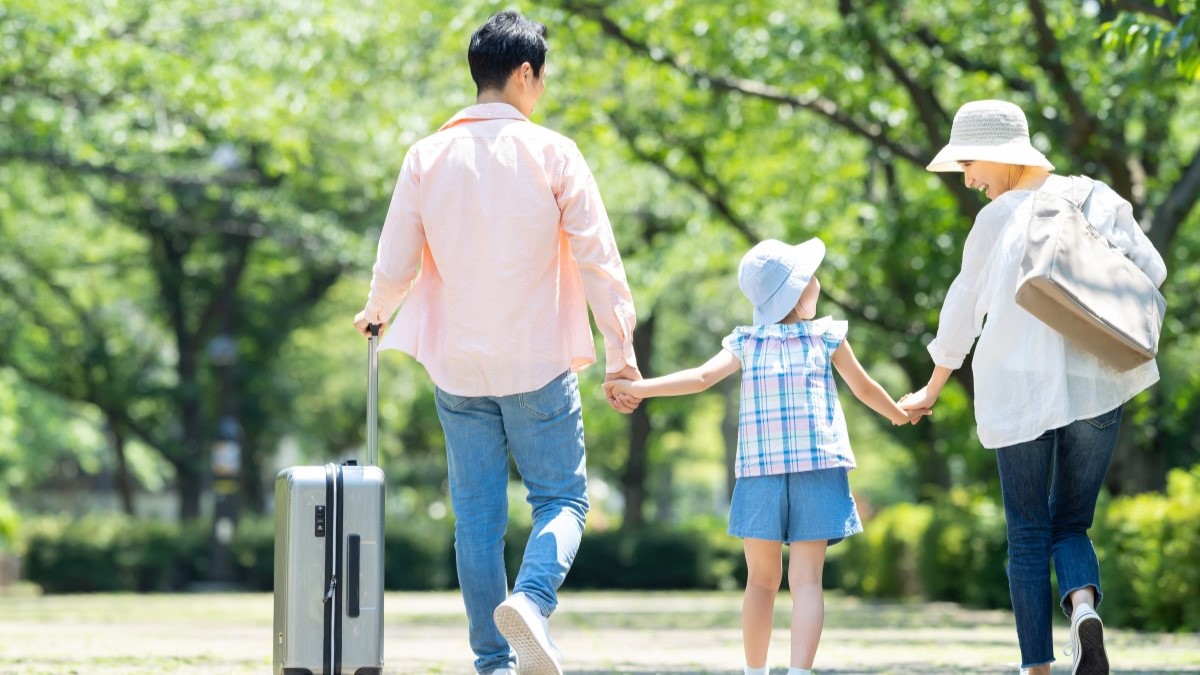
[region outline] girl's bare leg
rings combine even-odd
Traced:
[[[763,667],[766,663],[771,634],[774,605],[782,579],[782,543],[756,539],[747,538],[743,540],[748,573],[743,605],[742,621],[746,665],[756,668]]]
[[[793,603],[791,630],[791,666],[811,670],[823,628],[824,610],[822,576],[827,544],[826,540],[795,542],[790,544],[789,582]]]

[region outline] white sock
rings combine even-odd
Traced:
[[[1086,607],[1090,609],[1091,605],[1085,602],[1075,604],[1072,610],[1072,619],[1079,613],[1082,608]]]
[[[809,669],[805,669],[794,667],[790,667],[787,675],[811,675],[812,671]]]
[[[748,665],[744,669],[744,675],[768,675],[768,666],[764,665],[763,667],[755,668]]]

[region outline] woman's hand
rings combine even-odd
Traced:
[[[932,414],[932,409],[940,392],[931,393],[927,385],[916,392],[903,395],[898,402],[899,407],[909,413],[909,424],[916,424],[923,416]]]

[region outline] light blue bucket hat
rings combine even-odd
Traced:
[[[779,323],[793,309],[825,255],[826,249],[821,239],[813,238],[793,247],[778,240],[766,240],[757,244],[743,257],[739,266],[738,277],[739,286],[754,306],[753,321],[756,325]]]

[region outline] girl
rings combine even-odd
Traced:
[[[683,395],[704,391],[740,369],[742,373],[739,431],[729,533],[743,538],[748,574],[743,607],[743,633],[747,675],[765,675],[774,604],[782,579],[782,544],[790,544],[789,584],[793,600],[790,675],[807,675],[812,667],[824,620],[822,573],[826,547],[863,529],[848,485],[847,472],[856,466],[831,370],[832,363],[858,399],[896,424],[913,421],[928,411],[905,412],[861,367],[846,339],[847,323],[827,317],[814,321],[820,285],[814,274],[825,253],[824,243],[815,238],[793,247],[772,239],[756,245],[741,259],[738,284],[754,306],[754,326],[740,326],[722,341],[723,350],[702,366],[642,381],[614,380],[604,386],[628,405],[646,397]]]

